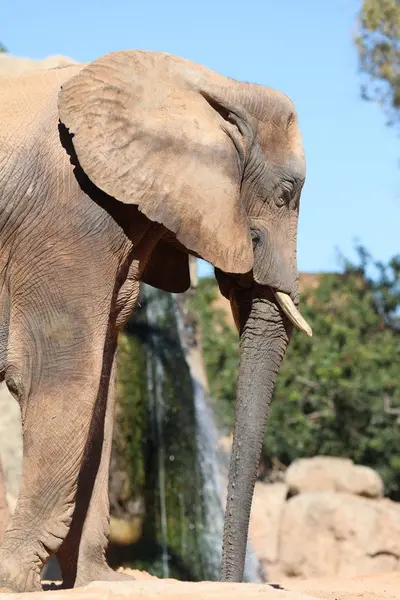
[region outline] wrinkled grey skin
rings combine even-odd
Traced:
[[[241,338],[236,419],[224,532],[221,580],[242,581],[251,502],[269,404],[275,379],[293,328],[277,304],[274,291],[281,290],[298,303],[296,239],[300,192],[305,178],[305,163],[295,108],[287,96],[260,86],[238,83],[192,63],[164,54],[144,52],[113,53],[87,66],[66,67],[3,82],[0,88],[0,379],[4,379],[21,406],[24,442],[23,480],[17,506],[0,551],[0,588],[10,591],[40,590],[40,573],[49,556],[57,554],[66,587],[123,577],[109,570],[104,557],[109,526],[108,477],[114,410],[114,375],[116,336],[137,303],[141,280],[171,292],[181,292],[189,287],[188,253],[213,262],[222,293],[229,298]]]

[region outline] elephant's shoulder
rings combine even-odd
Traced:
[[[76,68],[78,70],[84,67],[86,63],[78,63],[72,59],[62,56],[50,56],[42,60],[38,60],[1,53],[0,56],[0,78],[19,79],[32,76],[36,77],[38,73],[43,73],[60,69]]]
[[[4,102],[8,100],[11,101],[17,96],[21,96],[24,92],[29,93],[27,100],[35,100],[35,98],[40,98],[44,99],[49,96],[54,96],[56,101],[58,92],[63,84],[78,73],[84,66],[84,64],[69,64],[53,67],[49,69],[33,71],[16,75],[8,74],[7,71],[3,71],[0,63],[0,99]]]
[[[0,68],[0,113],[2,117],[0,125],[0,140],[2,140],[2,149],[4,149],[7,139],[16,149],[19,139],[26,140],[28,135],[31,140],[38,135],[43,136],[44,131],[50,126],[54,128],[58,121],[57,104],[58,92],[63,84],[79,72],[83,65],[77,64],[31,72],[17,77],[2,76]]]

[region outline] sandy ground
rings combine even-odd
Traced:
[[[212,582],[196,583],[179,582],[171,579],[161,580],[139,571],[125,571],[135,576],[135,582],[105,583],[95,582],[86,587],[72,590],[55,590],[26,594],[0,594],[0,600],[23,598],[31,600],[48,600],[52,598],[62,600],[118,600],[124,599],[141,600],[400,600],[400,572],[337,580],[332,578],[298,581],[286,580],[274,585],[270,584],[224,584]]]
[[[285,589],[298,591],[320,600],[400,600],[400,572],[394,573],[371,575],[349,579],[341,579],[323,578],[311,580],[297,581],[282,581],[280,585]]]

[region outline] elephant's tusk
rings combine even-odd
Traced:
[[[300,331],[311,337],[312,335],[312,329],[304,318],[301,314],[288,294],[280,291],[274,291],[274,294],[278,303],[281,307],[284,312],[296,328],[297,327]]]

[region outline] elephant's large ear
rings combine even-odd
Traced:
[[[59,114],[61,122],[68,128],[80,165],[95,185],[111,196],[124,203],[136,205],[150,220],[159,222],[169,229],[186,248],[195,252],[225,272],[242,273],[250,271],[253,265],[252,243],[246,213],[240,201],[240,190],[243,167],[244,136],[232,113],[215,97],[184,85],[184,71],[181,75],[182,86],[177,85],[178,78],[165,75],[162,63],[166,55],[142,52],[119,52],[110,54],[90,64],[63,86],[59,98]]]

